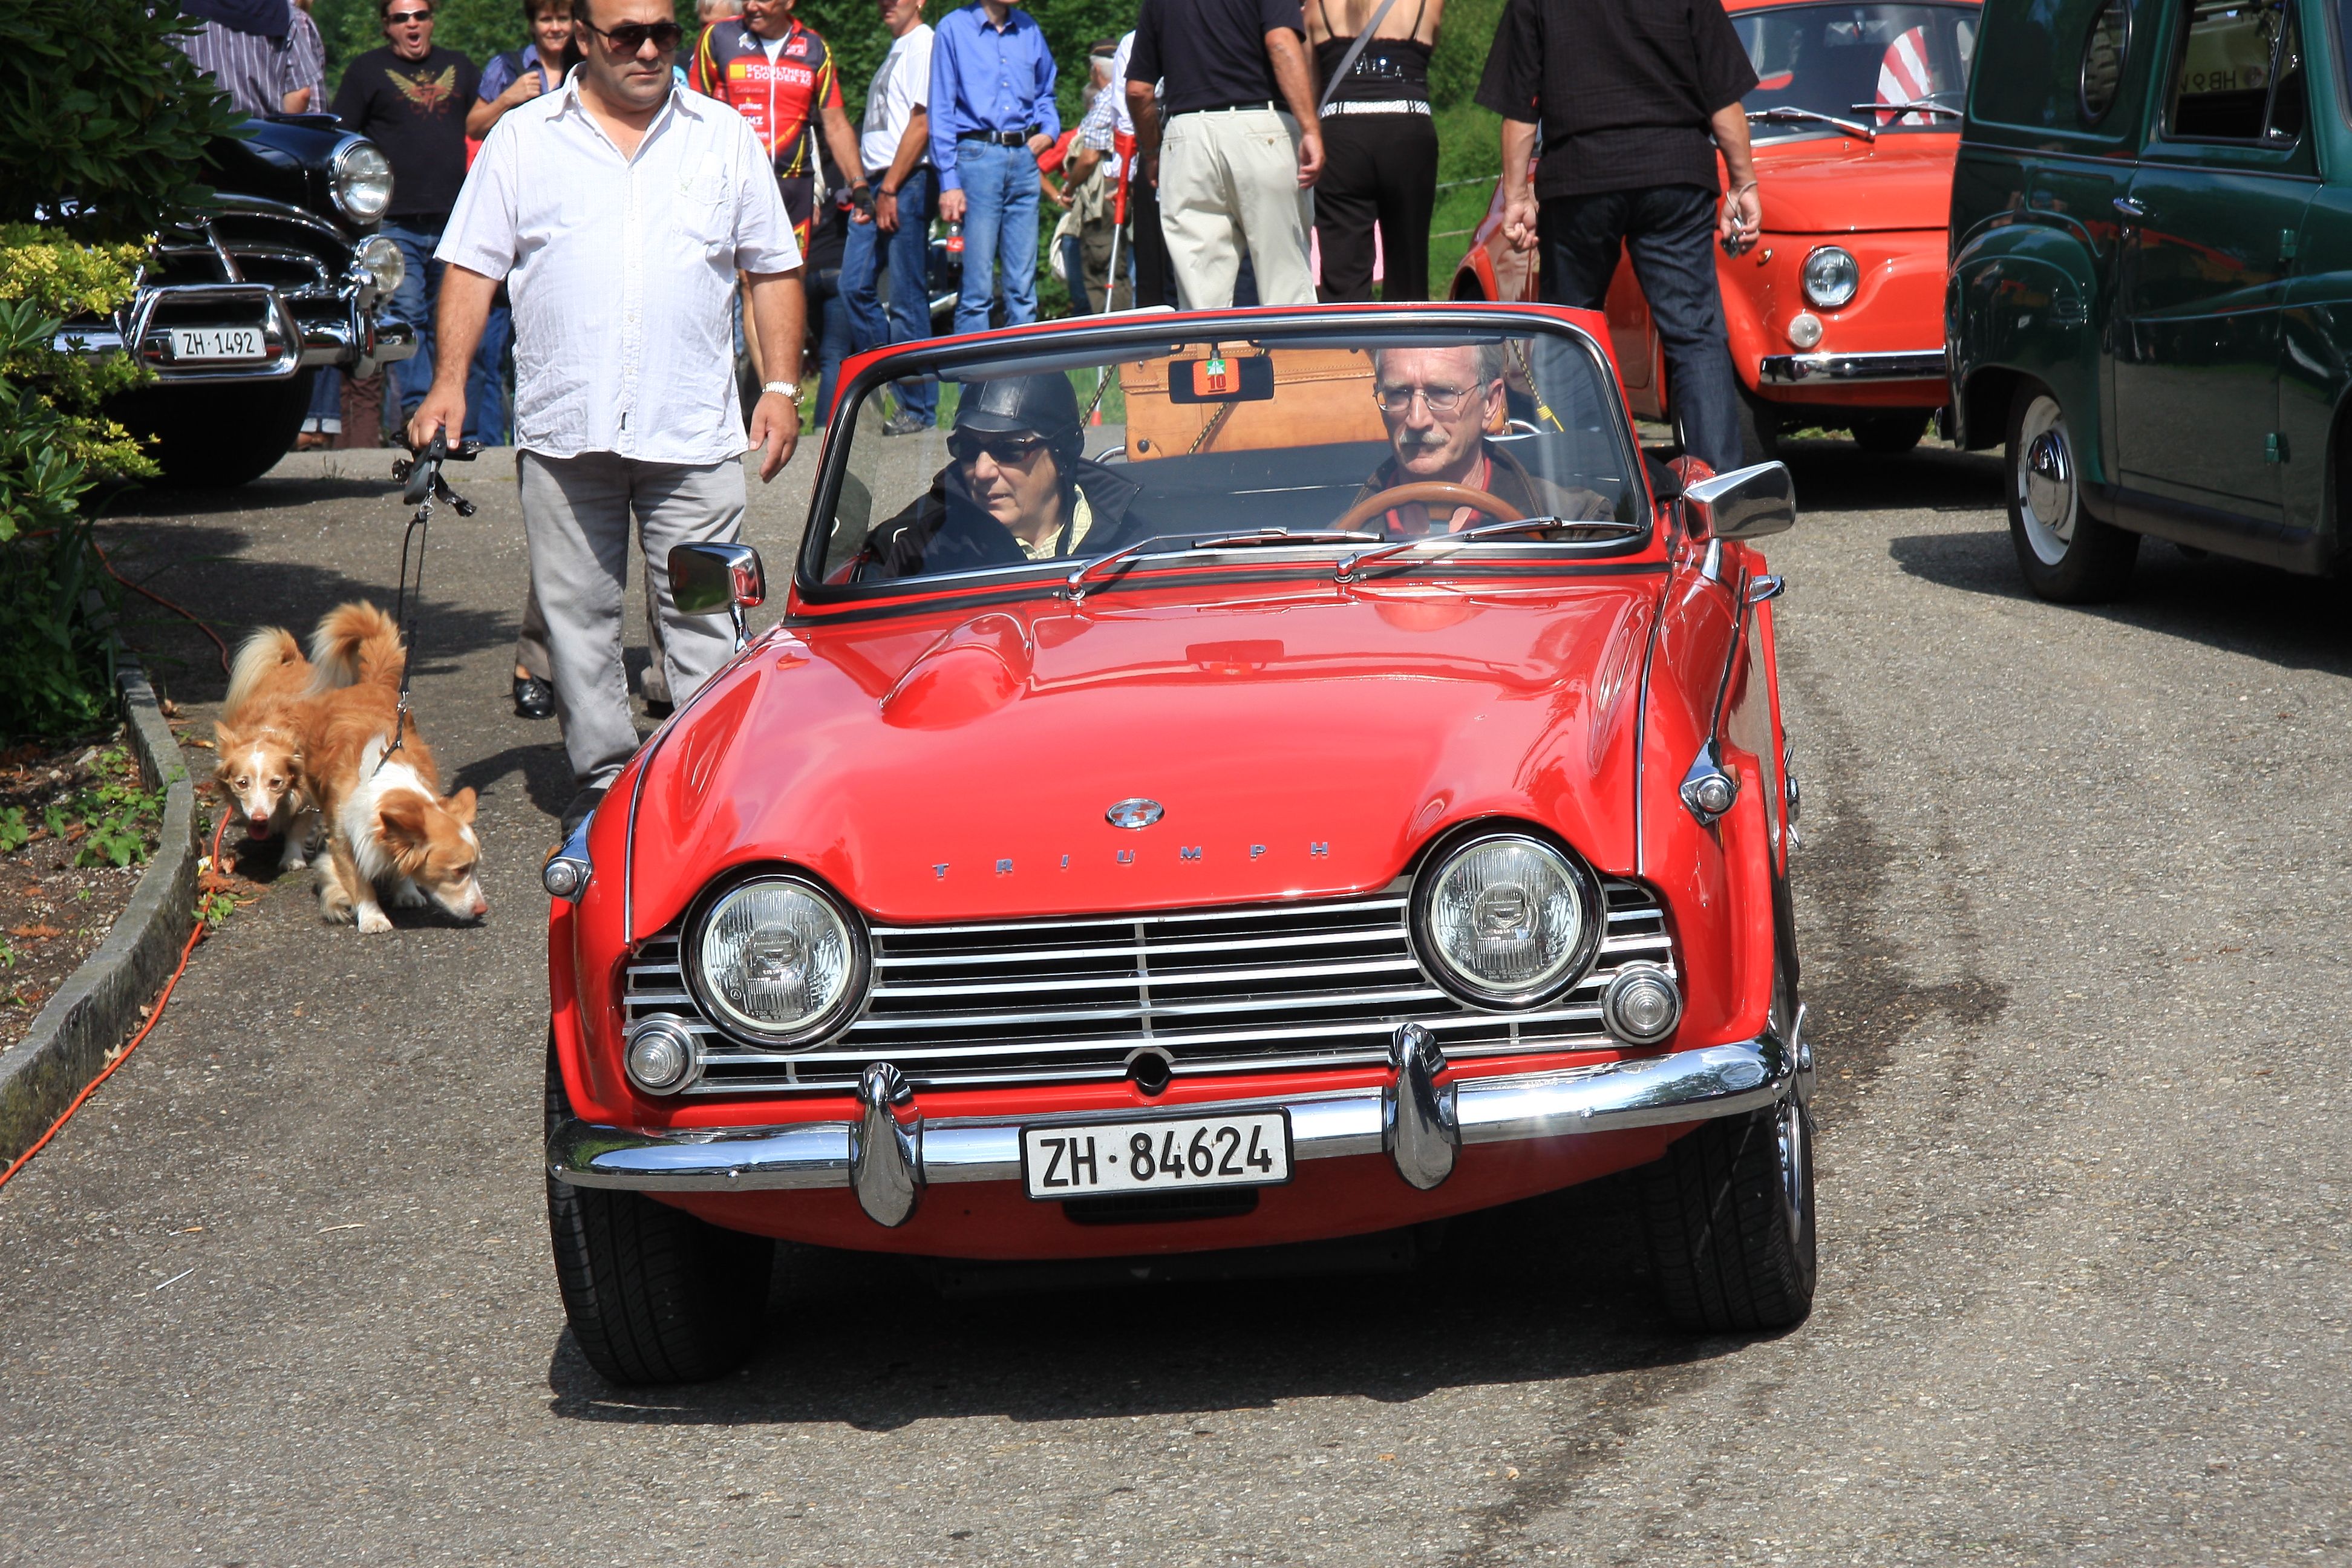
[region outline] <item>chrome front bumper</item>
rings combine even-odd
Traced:
[[[1406,1182],[1425,1191],[1447,1178],[1459,1147],[1701,1121],[1760,1110],[1791,1094],[1810,1100],[1813,1068],[1801,1008],[1786,1041],[1774,1037],[1549,1073],[1440,1080],[1446,1063],[1425,1030],[1402,1025],[1392,1045],[1393,1079],[1381,1089],[1171,1106],[1169,1116],[1285,1110],[1290,1118],[1296,1160],[1388,1153]],[[897,1070],[877,1063],[860,1082],[861,1119],[752,1130],[640,1131],[564,1119],[547,1139],[548,1173],[572,1184],[663,1193],[707,1193],[853,1187],[868,1215],[886,1226],[906,1222],[928,1184],[1021,1180],[1021,1127],[1106,1120],[1101,1112],[1003,1118],[922,1119]],[[1121,1121],[1150,1120],[1145,1110],[1119,1115]]]
[[[1928,350],[1883,353],[1781,354],[1763,356],[1759,363],[1759,382],[1769,385],[1793,385],[1811,382],[1866,383],[1946,380],[1947,362],[1943,348]]]
[[[362,308],[358,286],[347,286],[332,296],[289,295],[264,284],[166,285],[143,289],[129,310],[116,319],[68,321],[55,332],[52,346],[57,352],[93,356],[132,350],[162,384],[249,383],[291,377],[304,368],[337,365],[359,380],[417,353],[418,334],[415,326],[371,302]],[[263,331],[268,357],[256,361],[178,363],[172,357],[171,324],[184,325],[200,317],[205,325],[258,325]],[[161,321],[168,310],[176,320]]]

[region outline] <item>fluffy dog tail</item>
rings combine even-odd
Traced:
[[[283,627],[267,626],[256,630],[238,646],[231,666],[230,679],[222,711],[226,715],[236,716],[266,677],[281,668],[303,664],[302,651],[295,637]]]
[[[404,669],[405,656],[396,624],[389,616],[367,601],[341,604],[323,616],[311,638],[310,655],[314,668],[310,689],[313,694],[364,682],[396,688]]]

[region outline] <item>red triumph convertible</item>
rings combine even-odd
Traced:
[[[756,1348],[776,1240],[966,1259],[1127,1258],[1369,1236],[1632,1171],[1668,1317],[1706,1331],[1784,1327],[1808,1312],[1815,1279],[1811,1079],[1787,879],[1798,797],[1780,727],[1769,576],[1753,542],[1794,521],[1786,469],[1665,470],[1641,454],[1601,316],[1530,306],[1405,305],[1118,316],[929,342],[853,360],[832,417],[781,624],[749,645],[646,745],[590,821],[550,859],[549,1214],[565,1310],[586,1358],[624,1383],[713,1376]],[[767,592],[753,550],[682,546],[670,563],[680,607],[736,616]],[[940,384],[940,429],[884,440],[882,387],[912,377]]]

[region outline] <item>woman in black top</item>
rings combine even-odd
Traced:
[[[1383,297],[1391,300],[1428,299],[1428,247],[1437,169],[1437,142],[1428,96],[1428,71],[1444,0],[1416,0],[1409,20],[1402,4],[1392,5],[1343,78],[1333,79],[1380,0],[1313,0],[1307,17],[1324,94],[1320,121],[1326,150],[1326,169],[1315,190],[1316,226],[1321,257],[1321,300],[1362,302],[1372,299],[1373,226],[1379,225],[1384,264]],[[1340,36],[1334,24],[1349,25],[1350,32]]]

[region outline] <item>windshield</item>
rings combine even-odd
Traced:
[[[1958,130],[1979,22],[1977,7],[1942,5],[1786,5],[1737,13],[1731,19],[1760,81],[1742,102],[1751,116],[1778,109],[1793,109],[1843,121],[1876,131]],[[1756,137],[1841,133],[1834,129],[1794,116],[1753,124]],[[1905,110],[1876,106],[1906,104],[1929,106]]]
[[[870,585],[983,574],[1060,574],[1111,555],[1291,547],[1335,555],[1539,517],[1560,526],[1481,534],[1456,548],[1617,553],[1640,548],[1649,532],[1646,501],[1612,375],[1589,339],[1565,331],[1517,335],[1409,325],[1286,330],[1251,321],[1231,335],[1202,335],[1192,322],[1089,349],[1067,333],[896,359],[889,371],[937,386],[937,428],[885,437],[890,384],[867,373],[847,393],[800,562],[803,588],[824,599]]]

